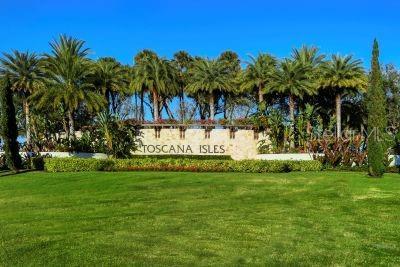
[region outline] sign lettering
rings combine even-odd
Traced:
[[[138,152],[144,153],[155,154],[222,154],[226,153],[226,149],[224,145],[201,145],[197,146],[185,145],[174,145],[160,144],[150,145],[144,144],[140,146]]]

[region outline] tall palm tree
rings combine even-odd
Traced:
[[[362,61],[353,59],[352,56],[347,56],[333,55],[330,61],[327,61],[322,67],[323,72],[320,81],[320,85],[321,89],[327,89],[335,94],[336,114],[336,126],[337,138],[341,137],[341,103],[343,95],[353,92],[364,92],[367,87],[367,79],[362,65]]]
[[[14,51],[11,53],[13,54],[3,53],[4,58],[0,58],[0,74],[7,74],[10,79],[11,85],[13,90],[16,91],[22,100],[25,117],[26,139],[27,144],[31,144],[30,108],[28,98],[32,92],[40,88],[43,84],[44,77],[40,58],[35,53]]]
[[[176,72],[171,62],[163,58],[159,58],[155,53],[151,52],[143,54],[139,61],[136,61],[132,85],[133,89],[138,91],[146,89],[151,93],[153,104],[153,115],[154,121],[158,121],[160,117],[160,113],[162,109],[162,104],[165,99],[161,98],[165,95],[177,92],[178,88],[176,80]]]
[[[245,91],[252,91],[256,89],[258,96],[259,109],[264,101],[264,95],[266,90],[266,86],[271,80],[271,78],[275,71],[277,63],[276,59],[272,56],[268,54],[264,54],[260,53],[257,58],[250,56],[250,60],[247,64],[246,68],[243,72],[241,79],[241,84],[240,88]]]
[[[54,108],[58,108],[62,107],[66,112],[68,117],[68,129],[67,135],[70,141],[75,137],[74,114],[81,105],[84,105],[89,111],[98,110],[104,105],[104,98],[94,90],[94,85],[88,80],[94,71],[93,63],[86,57],[90,49],[84,48],[85,42],[62,34],[59,39],[50,43],[52,50],[51,54],[45,54],[45,69],[48,77],[46,83],[46,88],[35,93],[31,98],[36,100],[38,108],[51,104]]]
[[[101,58],[95,63],[94,82],[95,86],[105,97],[107,102],[107,106],[110,112],[116,113],[117,107],[117,97],[128,93],[127,87],[128,81],[128,76],[127,69],[125,68],[118,62],[113,58]]]
[[[140,103],[140,112],[139,117],[141,121],[145,121],[145,114],[144,101],[145,95],[148,91],[148,88],[146,88],[142,81],[144,79],[138,79],[136,75],[137,74],[143,75],[139,71],[138,73],[138,69],[145,63],[143,61],[148,57],[154,57],[158,56],[152,51],[147,49],[144,49],[136,54],[134,58],[134,64],[131,70],[130,88],[138,95],[139,93]]]
[[[284,94],[288,96],[289,116],[293,133],[295,129],[295,98],[302,99],[306,94],[311,95],[316,93],[316,87],[314,83],[309,78],[309,67],[302,64],[296,61],[288,59],[284,59],[279,65],[279,67],[272,77],[271,82],[269,86],[279,92]],[[291,143],[292,148],[295,144]]]
[[[314,76],[317,74],[318,68],[324,61],[325,55],[319,54],[319,49],[313,46],[309,47],[307,46],[303,46],[299,49],[293,49],[292,54],[292,59],[309,68],[311,74]]]
[[[217,60],[224,65],[224,70],[226,74],[232,81],[232,90],[226,89],[222,92],[223,100],[223,113],[224,119],[228,119],[228,106],[234,106],[235,102],[234,100],[238,98],[240,92],[241,93],[239,80],[240,70],[241,72],[240,60],[238,54],[232,51],[227,50],[221,53]]]
[[[321,75],[321,67],[324,63],[325,55],[319,53],[319,48],[312,46],[303,46],[299,49],[293,49],[291,57],[296,62],[302,65],[307,69],[307,73],[308,79],[314,83],[314,85],[318,87],[318,81]],[[311,126],[310,119],[307,122],[307,129],[310,130]],[[309,105],[306,105],[302,107],[306,110],[309,109]],[[314,99],[313,97],[310,99]]]
[[[218,92],[228,91],[233,90],[232,78],[226,70],[226,65],[217,60],[201,59],[197,58],[192,65],[189,71],[190,79],[186,90],[190,93],[195,93],[202,92],[208,94],[209,110],[209,119],[214,121],[215,111],[215,94]]]
[[[182,123],[185,118],[185,88],[187,84],[188,80],[188,70],[193,60],[191,56],[185,51],[178,51],[178,52],[174,54],[174,61],[177,66],[177,76],[179,88],[179,104],[180,116],[182,121]]]

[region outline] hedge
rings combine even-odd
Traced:
[[[208,172],[242,172],[255,173],[278,172],[303,171],[318,171],[322,170],[322,164],[318,161],[314,160],[304,161],[291,161],[275,160],[271,161],[255,160],[243,160],[239,161],[227,160],[202,160],[179,158],[162,159],[154,158],[113,159],[100,160],[100,159],[64,158],[44,158],[45,166],[45,170],[51,172],[68,172],[91,171],[128,171],[141,170],[164,171],[185,171]]]

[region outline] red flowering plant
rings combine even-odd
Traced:
[[[200,119],[202,120],[197,120],[196,123],[202,125],[215,125],[216,123],[216,121],[211,119]]]
[[[179,122],[177,120],[170,118],[166,119],[159,119],[153,122],[153,124],[178,124]]]
[[[223,118],[219,120],[218,123],[220,125],[224,126],[230,124],[229,120],[227,119]]]
[[[237,125],[248,125],[252,124],[252,120],[249,118],[238,118],[234,120],[234,124]]]
[[[194,120],[192,119],[184,119],[182,123],[182,124],[189,125],[194,123]]]

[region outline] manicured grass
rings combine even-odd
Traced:
[[[334,172],[266,174],[145,172],[95,173],[48,173],[35,172],[0,177],[0,265],[133,265],[234,265],[238,264],[313,265],[400,265],[400,174],[386,174],[383,179],[371,179],[360,173]]]

